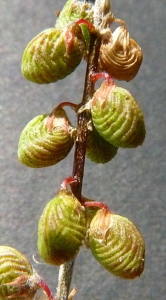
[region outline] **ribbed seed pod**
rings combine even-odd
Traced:
[[[125,279],[133,279],[141,275],[143,271],[144,267],[145,245],[144,240],[140,232],[137,228],[131,221],[124,217],[117,215],[113,214],[109,211],[104,209],[97,210],[97,212],[90,225],[89,234],[89,242],[90,248],[94,256],[99,263],[110,272],[115,275]]]
[[[72,0],[68,0],[64,6],[56,22],[56,28],[63,28],[75,21],[79,20],[80,19],[85,19],[91,23],[93,24],[94,18],[94,4],[90,1],[84,1]]]
[[[133,79],[137,74],[142,62],[143,58],[142,50],[134,39],[129,38],[129,32],[125,26],[119,26],[113,33],[107,34],[102,43],[100,50],[100,56],[99,63],[100,69],[105,71],[111,76],[116,79],[129,81]]]
[[[86,233],[86,225],[85,210],[77,199],[70,191],[66,190],[60,190],[57,196],[48,203],[45,208],[40,218],[38,225],[38,250],[40,255],[45,262],[55,265],[60,265],[74,258],[78,251],[85,237]]]
[[[89,131],[86,143],[86,156],[92,161],[98,164],[100,163],[104,164],[110,161],[114,158],[117,153],[118,148],[112,145],[103,138],[101,137],[93,125],[92,131]]]
[[[36,117],[28,123],[21,133],[19,142],[18,147],[18,155],[19,161],[29,167],[36,168],[47,167],[55,164],[62,160],[67,156],[71,149],[74,143],[75,129],[71,125],[67,116],[65,112],[62,108],[56,108],[51,115],[40,115]]]
[[[0,300],[6,300],[10,298],[14,300],[32,300],[35,293],[40,288],[37,283],[39,277],[34,271],[29,261],[24,255],[14,248],[6,246],[0,246]]]
[[[22,63],[21,68],[23,77],[30,81],[40,84],[45,84],[57,81],[64,78],[73,72],[80,63],[81,62],[85,47],[84,39],[82,35],[81,28],[74,24],[64,29],[51,28],[45,30],[36,36],[27,46],[23,54]],[[69,36],[72,35],[72,43],[70,47],[68,47],[67,35]]]
[[[144,121],[143,114],[138,104],[132,95],[125,89],[111,84],[104,81],[99,89],[95,93],[91,103],[91,107],[92,119],[95,127],[99,134],[107,141],[113,145],[117,147],[128,148],[134,148],[142,144],[145,138],[145,126]]]

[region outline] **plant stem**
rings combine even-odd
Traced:
[[[58,283],[57,292],[55,300],[67,300],[68,298],[69,290],[71,282],[73,270],[74,262],[74,260],[72,260],[60,266],[59,273]]]
[[[72,191],[77,198],[81,201],[81,196],[82,184],[84,172],[84,165],[85,159],[86,145],[87,131],[88,123],[90,119],[90,115],[89,111],[85,109],[84,111],[84,108],[82,112],[78,114],[78,118],[77,137],[75,147],[75,151],[73,167],[73,175],[77,180],[77,184],[72,186]],[[93,35],[91,35],[91,41],[89,50],[89,54],[85,79],[85,83],[83,97],[80,107],[84,106],[92,98],[94,91],[94,84],[91,80],[91,75],[95,68],[96,50],[96,46],[98,43],[97,33]]]
[[[85,109],[80,113],[78,113],[78,118],[77,137],[75,145],[75,150],[73,166],[73,177],[78,181],[71,186],[72,191],[76,198],[81,202],[81,195],[84,172],[85,155],[86,151],[86,141],[88,129],[88,123],[90,119],[90,115],[89,111]],[[82,101],[80,104],[80,107],[84,106],[93,96],[94,92],[94,82],[91,81],[91,75],[97,70],[97,66],[99,54],[99,51],[101,43],[101,38],[98,33],[91,34],[91,39],[89,48],[89,52],[85,80],[84,91]],[[60,266],[59,276],[59,280],[57,290],[56,300],[67,300],[68,298],[69,290],[72,277],[74,263],[75,259],[71,260],[71,261]],[[95,6],[94,23],[96,27],[99,27],[105,13],[105,2],[110,2],[106,0],[96,0],[95,5],[98,4]]]
[[[82,112],[78,114],[77,138],[75,145],[75,150],[73,166],[73,175],[77,180],[76,184],[71,185],[72,191],[76,198],[81,201],[82,181],[83,183],[84,168],[85,158],[86,146],[87,130],[88,132],[87,126],[90,118],[90,114],[87,110],[83,110]],[[91,35],[91,41],[89,50],[89,54],[85,79],[85,83],[83,97],[82,101],[80,107],[84,105],[89,101],[93,95],[94,91],[94,83],[91,82],[90,77],[91,72],[93,71],[95,67],[96,53],[97,35]],[[58,283],[56,299],[59,300],[67,300],[68,298],[69,291],[72,275],[74,263],[74,259],[60,266],[59,277],[59,281]]]

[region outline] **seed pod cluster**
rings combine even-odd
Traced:
[[[19,161],[29,167],[36,168],[47,167],[55,164],[62,160],[67,156],[71,149],[74,143],[75,129],[71,125],[67,116],[65,112],[62,108],[55,108],[50,115],[40,115],[36,117],[28,123],[22,132],[19,140],[18,149],[18,155]]]
[[[117,86],[111,83],[104,81],[99,89],[95,93],[93,98],[91,102],[91,110],[93,123],[96,129],[101,136],[107,141],[113,145],[117,147],[128,148],[134,148],[142,144],[144,140],[145,136],[145,126],[144,121],[143,114],[138,104],[132,95],[125,89]]]
[[[100,54],[99,63],[100,69],[105,71],[111,76],[116,79],[129,81],[133,79],[137,74],[142,62],[143,57],[141,49],[134,39],[129,38],[129,33],[126,26],[119,26],[112,34],[110,30],[103,38],[103,41],[100,50]]]
[[[39,34],[34,38],[31,41],[27,46],[23,54],[22,63],[21,68],[23,77],[30,81],[40,84],[45,84],[57,81],[64,78],[73,72],[80,63],[82,59],[85,48],[85,44],[84,39],[82,35],[81,28],[75,24],[73,24],[64,29],[50,28],[45,30]],[[72,40],[69,46],[69,37]]]
[[[105,268],[111,273],[124,279],[133,279],[140,276],[142,274],[144,267],[145,245],[144,240],[140,232],[137,228],[131,221],[126,218],[112,213],[106,209],[101,209],[97,211],[97,212],[90,225],[89,232],[89,245],[92,252],[97,261]]]
[[[101,137],[97,131],[93,125],[92,130],[89,130],[87,139],[86,144],[86,156],[92,161],[98,164],[100,163],[104,164],[110,161],[114,158],[117,153],[118,148],[114,146]]]
[[[22,300],[26,299],[28,300],[32,300],[34,295],[39,288],[37,282],[39,277],[34,271],[29,261],[24,255],[14,248],[6,246],[0,246],[0,299],[5,300],[11,298],[14,300]]]
[[[38,225],[38,250],[40,255],[45,262],[56,265],[60,265],[74,258],[78,251],[85,237],[86,233],[86,225],[85,210],[75,196],[68,190],[64,189],[59,191],[58,195],[47,204],[40,218]]]
[[[96,163],[106,163],[115,157],[119,147],[126,148],[135,148],[143,143],[145,136],[145,128],[143,114],[138,104],[132,95],[126,90],[114,84],[112,78],[129,81],[135,77],[142,62],[142,50],[135,41],[129,37],[129,33],[124,22],[112,33],[108,26],[113,20],[113,15],[108,12],[109,3],[105,3],[104,13],[106,17],[99,29],[95,29],[93,25],[94,21],[94,6],[91,1],[68,0],[59,16],[55,26],[40,33],[29,43],[24,52],[22,60],[22,73],[25,78],[33,82],[40,84],[55,82],[66,77],[73,72],[80,63],[83,57],[86,58],[89,49],[91,34],[91,29],[101,36],[102,41],[99,52],[98,71],[107,72],[107,79],[95,93],[87,105],[90,109],[92,125],[88,132],[86,143],[86,156]],[[61,265],[73,259],[79,251],[80,246],[84,243],[91,249],[92,253],[98,262],[111,273],[125,279],[134,279],[142,274],[144,267],[145,244],[141,233],[131,221],[124,217],[111,213],[105,205],[99,202],[95,208],[95,202],[82,197],[81,202],[66,187],[62,186],[57,195],[45,207],[39,220],[38,227],[38,250],[40,255],[45,262],[55,265]],[[41,115],[34,118],[24,129],[21,134],[18,146],[18,157],[21,163],[33,168],[47,167],[56,164],[67,156],[75,142],[76,129],[72,127],[64,110],[59,106],[49,115]],[[32,299],[39,286],[35,281],[31,279],[34,274],[31,265],[10,247],[0,248],[0,299],[4,300],[9,297],[15,300]],[[39,294],[35,296],[42,299],[44,294]],[[74,106],[76,111],[79,106]]]

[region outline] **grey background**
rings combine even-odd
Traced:
[[[127,23],[130,34],[139,44],[142,48],[144,53],[144,60],[138,75],[132,82],[120,84],[130,90],[137,99],[144,113],[147,133],[146,139],[142,147],[130,150],[121,149],[113,161],[105,165],[96,165],[88,160],[86,161],[83,191],[84,196],[103,201],[115,212],[133,220],[143,233],[146,243],[146,264],[144,273],[141,278],[130,281],[121,280],[108,273],[97,263],[88,250],[81,249],[76,261],[72,285],[79,288],[75,300],[91,299],[96,300],[126,300],[147,300],[166,299],[166,200],[166,181],[165,177],[166,169],[165,155],[166,139],[165,135],[166,109],[165,100],[166,88],[165,57],[166,49],[165,17],[166,5],[165,0],[154,1],[132,0],[112,0],[112,10],[115,16],[122,19]],[[53,167],[35,170],[28,168],[20,164],[17,159],[17,146],[20,133],[26,124],[34,117],[39,114],[51,112],[52,108],[62,101],[72,101],[79,103],[82,94],[84,78],[85,65],[84,61],[75,72],[66,79],[53,84],[43,86],[31,83],[22,78],[20,69],[22,54],[28,42],[42,30],[55,26],[55,9],[61,9],[66,1],[40,0],[15,0],[11,1],[0,0],[0,113],[1,123],[0,138],[0,244],[13,246],[24,253],[32,262],[32,255],[37,253],[37,222],[44,207],[49,200],[53,198],[58,189],[63,178],[71,175],[72,170],[73,152],[63,161]],[[57,283],[58,267],[33,263],[35,268],[46,280],[55,293]],[[70,112],[71,118],[75,116]]]

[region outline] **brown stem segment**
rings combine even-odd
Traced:
[[[73,169],[73,177],[76,178],[77,182],[76,184],[72,186],[72,191],[77,198],[81,201],[81,194],[82,186],[84,171],[84,167],[86,148],[87,129],[89,120],[90,120],[90,114],[88,110],[83,110],[82,112],[78,114],[78,119],[77,136],[75,150]],[[98,57],[100,44],[100,39],[98,35],[96,34],[92,34],[91,39],[89,51],[89,55],[85,80],[85,84],[82,102],[81,101],[80,107],[85,105],[92,98],[94,91],[94,84],[91,80],[91,74],[96,70],[97,66]]]
[[[76,198],[81,202],[81,195],[82,187],[84,172],[84,168],[86,148],[86,141],[88,130],[88,123],[90,119],[90,112],[86,109],[79,113],[78,114],[78,118],[77,137],[75,145],[75,150],[73,168],[73,172],[72,176],[76,179],[76,183],[73,183],[71,186],[72,191]],[[85,105],[92,97],[94,93],[94,83],[91,79],[94,72],[97,72],[98,59],[101,42],[101,37],[99,33],[91,32],[91,37],[90,42],[89,51],[85,81],[84,91],[82,101],[80,104],[80,108]],[[56,300],[68,300],[69,291],[72,275],[74,263],[74,259],[67,263],[66,263],[60,267],[59,277],[59,281],[57,291]],[[103,13],[103,8],[106,0],[101,1],[97,0],[98,5],[97,6],[94,18],[96,29],[100,25],[99,22],[101,22],[103,15],[105,11]],[[102,17],[98,18],[101,13]]]
[[[77,137],[75,145],[75,150],[73,168],[73,172],[72,176],[76,179],[76,183],[73,183],[71,186],[72,191],[76,198],[81,201],[81,195],[82,187],[84,172],[84,168],[86,148],[87,129],[90,118],[90,114],[88,110],[84,110],[78,114],[78,118]],[[87,67],[83,97],[79,107],[81,107],[87,103],[92,97],[94,92],[94,82],[91,81],[91,74],[96,71],[99,52],[100,44],[101,43],[100,38],[97,34],[92,34],[91,37]],[[64,264],[60,267],[59,278],[59,282],[57,290],[56,300],[67,300],[68,298],[69,291],[72,275],[74,260],[72,260],[69,262]]]

